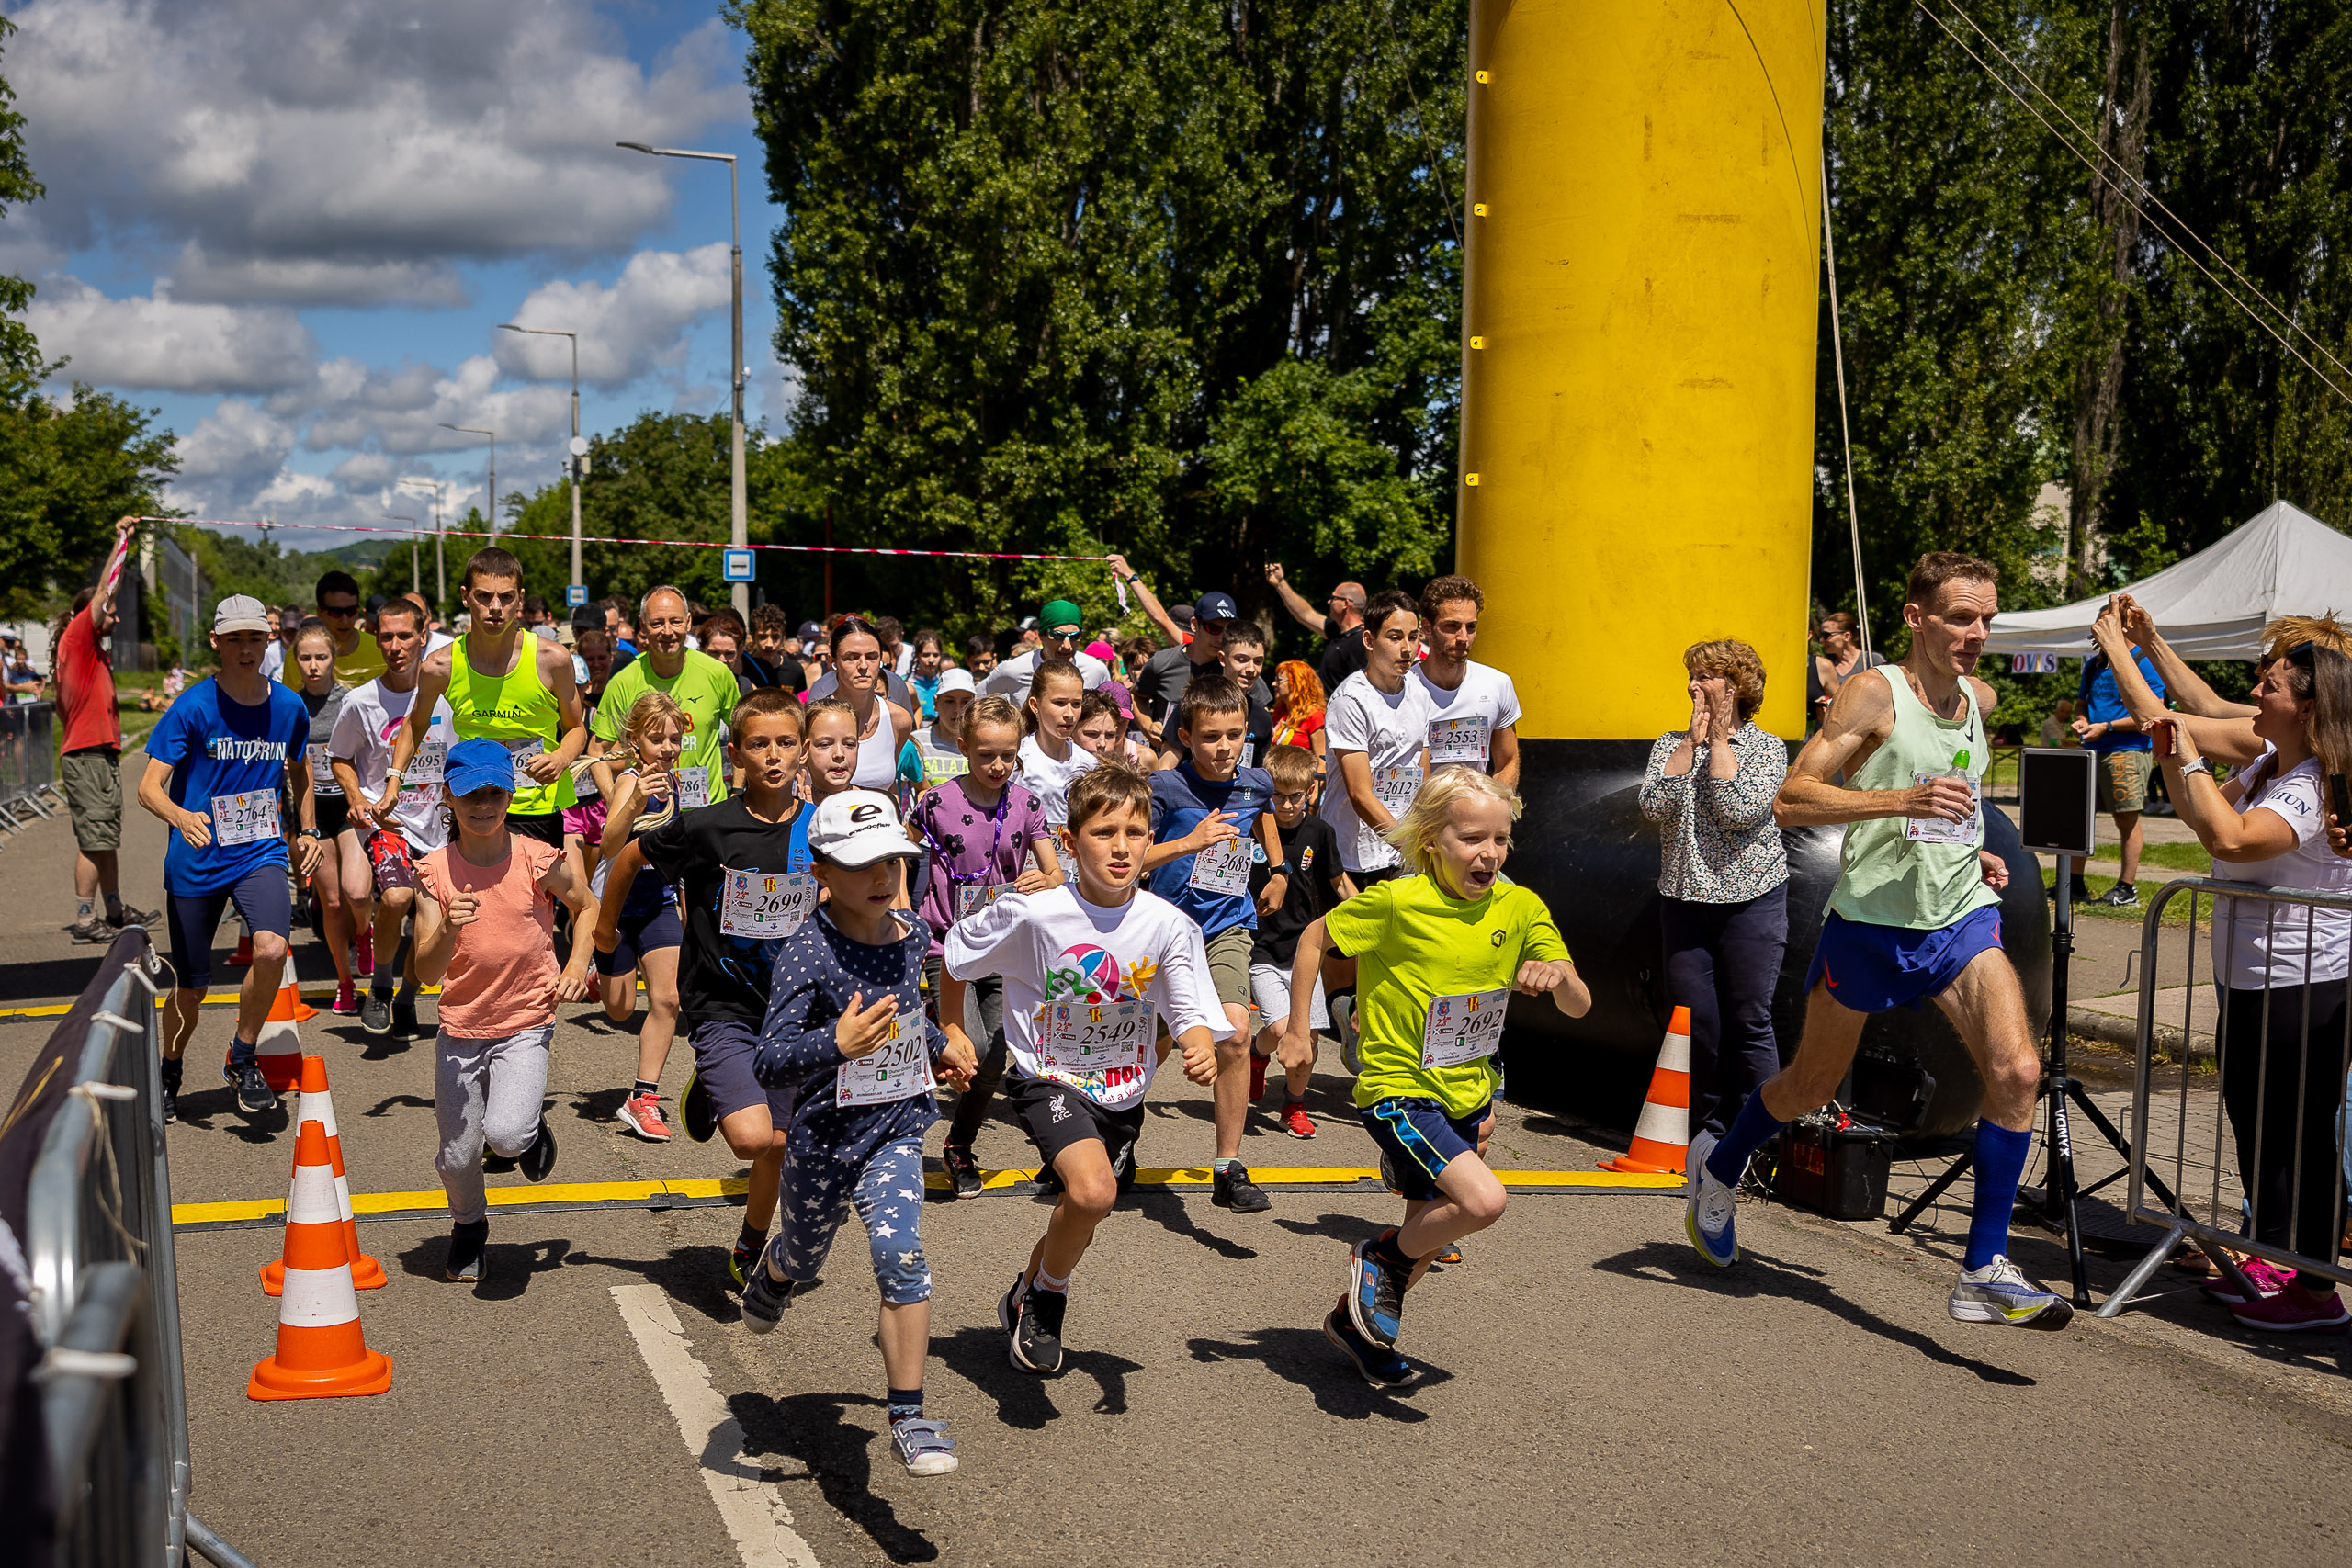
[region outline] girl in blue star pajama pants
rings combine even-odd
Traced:
[[[854,1205],[866,1231],[874,1275],[884,1300],[898,1306],[925,1301],[931,1296],[931,1278],[919,1236],[924,1189],[922,1139],[909,1137],[876,1147],[862,1164],[844,1162],[823,1151],[788,1153],[782,1178],[782,1222],[778,1247],[780,1269],[798,1288],[815,1281],[849,1208]]]

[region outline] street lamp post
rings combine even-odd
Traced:
[[[565,336],[570,342],[571,363],[571,434],[568,466],[571,479],[572,524],[571,547],[571,584],[584,591],[581,511],[581,470],[587,448],[580,432],[580,405],[578,365],[578,334],[575,331],[527,327],[513,323],[501,323],[501,329],[527,334]]]
[[[497,513],[497,494],[495,483],[495,457],[496,432],[478,427],[465,427],[444,422],[440,427],[461,433],[482,434],[489,438],[488,487],[488,499],[485,511],[490,533],[494,536],[499,530]]]
[[[726,163],[730,183],[731,349],[730,379],[732,397],[730,494],[730,544],[739,549],[748,546],[744,404],[746,378],[743,336],[742,284],[738,170],[736,155],[697,151],[661,148],[639,142],[621,141],[616,145],[650,155]],[[737,614],[748,623],[750,613],[750,584],[739,582],[732,585],[732,602]]]
[[[447,615],[445,540],[446,531],[444,495],[447,482],[420,476],[407,476],[399,480],[399,488],[417,488],[428,490],[432,493],[436,548],[436,613]]]

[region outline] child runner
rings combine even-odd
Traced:
[[[1308,810],[1316,777],[1313,753],[1298,746],[1278,745],[1269,754],[1266,770],[1272,781],[1272,814],[1280,835],[1281,853],[1251,866],[1251,893],[1258,900],[1259,922],[1250,966],[1250,991],[1263,1022],[1250,1061],[1250,1104],[1262,1095],[1266,1066],[1284,1034],[1292,1009],[1291,971],[1299,935],[1311,923],[1356,893],[1340,864],[1336,836],[1329,824]],[[1317,1130],[1304,1105],[1313,1066],[1312,1059],[1286,1066],[1286,1094],[1281,1119],[1285,1133],[1301,1139],[1313,1137]],[[1330,1028],[1319,972],[1307,1004],[1310,1030]],[[1271,905],[1267,893],[1274,863],[1291,868],[1282,902]]]
[[[1515,794],[1483,773],[1448,767],[1431,780],[1386,837],[1408,858],[1408,874],[1369,888],[1310,924],[1298,940],[1290,995],[1309,995],[1327,950],[1356,956],[1361,964],[1361,1070],[1354,1088],[1360,1116],[1396,1177],[1406,1204],[1404,1224],[1352,1248],[1351,1289],[1324,1322],[1324,1333],[1375,1386],[1408,1383],[1419,1371],[1396,1352],[1405,1293],[1449,1243],[1497,1223],[1505,1209],[1506,1191],[1476,1151],[1499,1078],[1494,1065],[1510,993],[1548,994],[1564,1015],[1582,1017],[1591,1000],[1541,898],[1499,876],[1521,804]],[[1293,1006],[1281,1049],[1285,1068],[1312,1061],[1309,1010]]]
[[[742,695],[732,716],[731,760],[743,786],[717,804],[681,813],[618,850],[604,894],[594,945],[603,953],[617,947],[620,913],[639,870],[650,866],[664,884],[680,884],[687,939],[679,958],[680,1009],[696,1066],[678,1105],[686,1132],[697,1143],[721,1132],[734,1155],[752,1165],[743,1223],[729,1258],[729,1277],[740,1289],[745,1269],[763,1246],[775,1201],[788,1100],[770,1095],[758,1082],[751,1059],[766,1010],[775,951],[815,909],[818,889],[809,870],[806,813],[791,794],[804,754],[803,714],[797,700],[777,686]]]
[[[1087,693],[1081,703],[1072,738],[1079,748],[1101,761],[1115,761],[1136,765],[1125,743],[1126,716],[1113,697],[1100,690]]]
[[[925,1417],[922,1390],[928,1351],[932,1282],[919,1232],[924,1199],[923,1138],[935,1120],[933,1065],[952,1082],[968,1085],[972,1066],[968,1043],[956,1048],[924,1016],[920,983],[931,931],[921,918],[894,907],[904,861],[918,853],[887,795],[852,789],[831,795],[815,811],[808,834],[816,875],[829,895],[823,909],[781,946],[755,1059],[759,1081],[790,1101],[779,1233],[746,1282],[741,1305],[744,1325],[757,1335],[773,1330],[796,1290],[816,1280],[849,1204],[859,1212],[882,1302],[877,1337],[884,1361],[893,1448],[912,1474],[953,1472],[958,1462],[941,1422]]]
[[[944,1023],[964,1033],[963,984],[956,982],[957,1006],[948,1012],[941,969],[944,933],[956,921],[1012,889],[1033,895],[1060,884],[1064,878],[1038,795],[1013,778],[1021,739],[1020,716],[1009,699],[989,696],[972,705],[961,739],[971,765],[969,773],[948,779],[917,801],[910,823],[929,848],[929,872],[919,908],[932,935],[924,976]],[[942,1162],[958,1198],[978,1195],[985,1179],[970,1149],[1006,1070],[1006,1046],[1002,1021],[1003,984],[991,976],[974,983],[986,1046],[971,1082],[962,1091],[942,1150]]]
[[[1020,781],[1038,795],[1044,804],[1049,828],[1057,834],[1067,823],[1067,795],[1071,780],[1097,764],[1097,757],[1074,745],[1074,732],[1085,695],[1084,678],[1076,664],[1065,660],[1048,660],[1038,665],[1023,708],[1027,735],[1020,746]]]
[[[1263,1213],[1272,1203],[1238,1158],[1250,1100],[1250,964],[1259,918],[1250,892],[1253,849],[1269,863],[1266,900],[1277,906],[1286,897],[1289,876],[1270,806],[1273,782],[1263,770],[1237,765],[1247,738],[1248,703],[1243,688],[1220,674],[1193,677],[1178,704],[1174,733],[1187,753],[1182,761],[1151,776],[1153,847],[1143,857],[1148,886],[1198,924],[1205,945],[1209,976],[1229,1027],[1219,1046],[1214,1119],[1213,1203],[1243,1213]]]
[[[1197,926],[1167,902],[1137,887],[1150,836],[1151,784],[1143,773],[1107,764],[1080,775],[1070,785],[1065,845],[1077,863],[1076,882],[1036,894],[1009,893],[958,922],[947,934],[943,1011],[951,1043],[961,1034],[962,983],[995,975],[1005,981],[1008,1041],[1014,1064],[1010,1092],[1023,1122],[1061,1187],[1046,1231],[998,1306],[1014,1367],[1045,1374],[1059,1371],[1069,1278],[1118,1194],[1114,1166],[1131,1153],[1158,1061],[1155,1018],[1165,1012],[1188,1078],[1205,1087],[1216,1078],[1216,1043],[1230,1028],[1216,1004]]]
[[[938,675],[932,696],[935,716],[914,733],[900,756],[900,780],[910,787],[910,799],[968,770],[968,761],[962,749],[960,736],[975,698],[975,685],[968,671],[950,668]]]
[[[416,865],[425,899],[417,906],[418,971],[426,982],[441,981],[434,1088],[440,1146],[436,1161],[453,1221],[444,1276],[452,1281],[481,1280],[488,1227],[483,1179],[485,1146],[499,1168],[519,1168],[528,1181],[542,1181],[555,1166],[556,1139],[542,1110],[556,1005],[588,995],[589,952],[582,942],[560,972],[554,956],[552,899],[561,899],[580,923],[594,912],[594,903],[557,848],[508,829],[514,772],[512,755],[499,741],[479,737],[450,749],[443,783],[456,836]]]
[[[321,934],[334,964],[339,983],[332,1011],[346,1017],[359,1012],[354,978],[353,934],[369,930],[368,893],[372,883],[368,862],[348,825],[346,798],[329,764],[330,739],[350,689],[336,682],[336,637],[324,625],[313,623],[300,628],[293,650],[300,677],[297,692],[311,717],[306,754],[314,797],[314,815],[322,850],[309,882],[320,913]],[[372,971],[372,960],[356,969],[361,976]]]
[[[1261,767],[1272,741],[1273,721],[1271,705],[1255,696],[1252,689],[1260,685],[1266,657],[1264,636],[1253,622],[1237,619],[1224,629],[1218,654],[1218,671],[1248,695],[1247,721],[1238,765],[1244,767]],[[1160,767],[1174,767],[1185,750],[1173,731],[1169,732],[1159,753]]]
[[[252,931],[253,957],[241,988],[235,1028],[223,1073],[243,1111],[255,1115],[274,1109],[277,1100],[255,1063],[257,1034],[280,987],[291,928],[288,845],[280,826],[281,788],[290,794],[299,828],[294,842],[294,870],[307,877],[322,854],[307,762],[308,711],[294,691],[260,674],[261,655],[270,640],[265,607],[251,596],[232,595],[217,604],[212,640],[220,663],[217,674],[192,685],[168,708],[146,740],[148,761],[137,792],[141,806],[175,830],[166,844],[164,869],[175,988],[166,1008],[162,1069],[164,1121],[174,1120],[185,1055],[210,978],[212,938],[225,907],[233,903]]]
[[[595,955],[607,1020],[625,1024],[635,1010],[636,973],[645,976],[648,1016],[641,1027],[635,1079],[617,1114],[621,1122],[639,1137],[657,1144],[670,1141],[672,1134],[660,1104],[659,1083],[673,1040],[679,1010],[678,966],[683,932],[673,886],[649,866],[639,871],[616,909],[616,946]],[[612,863],[627,843],[671,820],[682,807],[676,773],[692,721],[676,699],[656,689],[637,697],[619,729],[623,746],[600,760],[618,766],[598,849],[598,873],[593,885],[600,899],[609,887]]]

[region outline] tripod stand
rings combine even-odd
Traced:
[[[2074,945],[2071,893],[2075,856],[2057,856],[2056,912],[2052,935],[2052,999],[2045,1066],[2040,1091],[2048,1103],[2046,1140],[2048,1176],[2040,1200],[2042,1221],[2064,1233],[2071,1269],[2074,1305],[2086,1309],[2091,1306],[2079,1213],[2080,1201],[2124,1176],[2130,1168],[2132,1150],[2121,1133],[2089,1097],[2082,1081],[2070,1074],[2067,1060],[2068,978]],[[2086,1189],[2078,1188],[2074,1164],[2070,1101],[2122,1157],[2125,1166]],[[1902,1234],[1973,1164],[1973,1154],[1963,1153],[1889,1224],[1891,1233]],[[2152,1170],[2145,1179],[2167,1205],[2175,1205],[2174,1196]]]

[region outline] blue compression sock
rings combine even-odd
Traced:
[[[1973,1149],[1974,1196],[1963,1266],[1968,1270],[1979,1269],[2005,1252],[2022,1171],[2031,1148],[2033,1133],[2009,1130],[1985,1120],[1978,1121]]]
[[[1729,1128],[1712,1151],[1706,1163],[1709,1173],[1728,1186],[1737,1187],[1755,1151],[1785,1125],[1765,1108],[1759,1089],[1747,1096]]]

